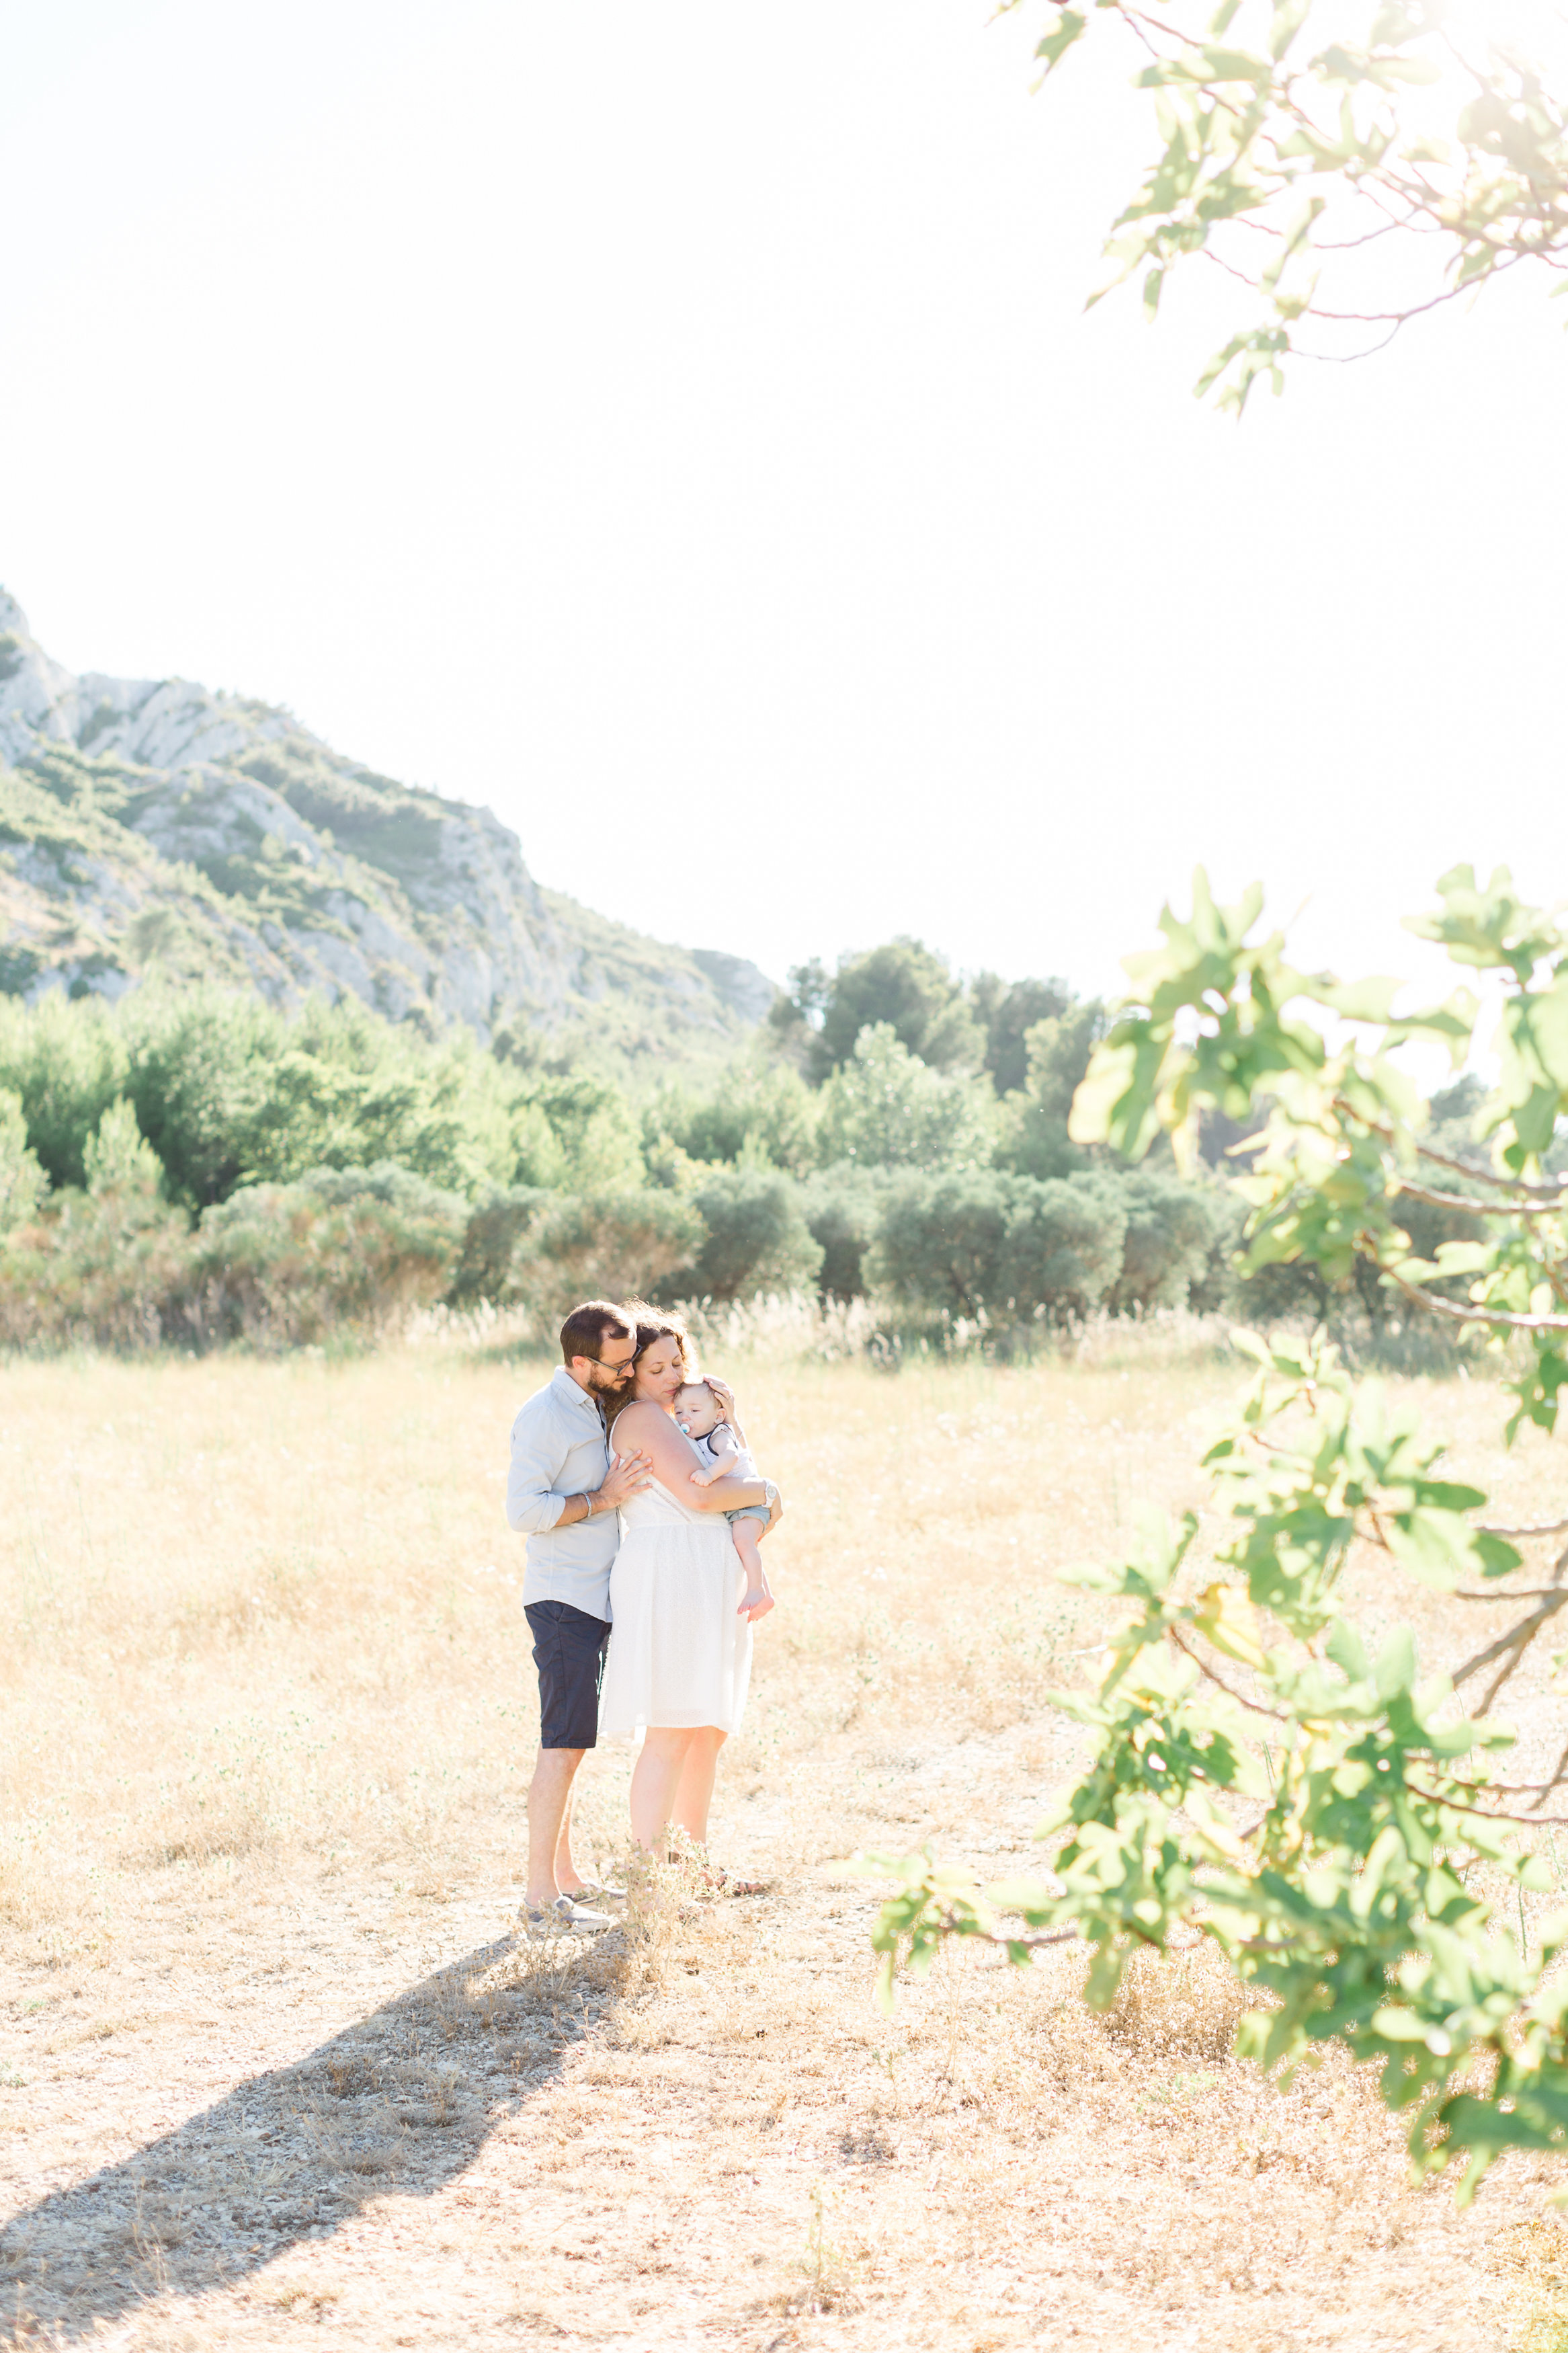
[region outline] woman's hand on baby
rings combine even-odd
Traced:
[[[738,1613],[747,1618],[750,1622],[753,1622],[773,1609],[774,1606],[773,1597],[763,1588],[749,1588],[738,1607]]]
[[[706,1378],[708,1387],[714,1398],[718,1408],[721,1420],[727,1423],[735,1418],[735,1404],[734,1394],[730,1386],[716,1376],[709,1375]]]

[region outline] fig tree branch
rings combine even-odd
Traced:
[[[1568,1331],[1568,1314],[1531,1314],[1467,1305],[1446,1300],[1403,1276],[1396,1266],[1383,1270],[1403,1293],[1426,1309],[1452,1321],[1525,1331]]]

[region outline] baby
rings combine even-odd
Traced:
[[[675,1419],[700,1454],[704,1467],[692,1474],[696,1483],[706,1486],[727,1475],[754,1480],[761,1477],[752,1456],[729,1423],[721,1419],[717,1399],[705,1379],[682,1385],[674,1400]],[[747,1590],[739,1611],[751,1620],[764,1614],[773,1605],[762,1563],[757,1522],[766,1527],[771,1514],[765,1506],[750,1506],[726,1513],[735,1547],[747,1574]]]

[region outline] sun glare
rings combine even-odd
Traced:
[[[1568,10],[1552,0],[1452,0],[1443,13],[1443,24],[1456,49],[1468,63],[1484,64],[1489,50],[1538,65],[1554,85],[1561,86],[1563,66],[1568,62]]]

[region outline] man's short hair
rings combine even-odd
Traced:
[[[576,1356],[599,1361],[606,1338],[626,1339],[633,1336],[633,1324],[624,1307],[601,1300],[584,1303],[573,1310],[561,1327],[560,1339],[563,1361],[568,1366]]]

